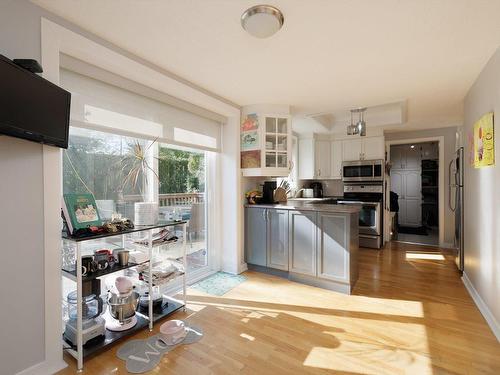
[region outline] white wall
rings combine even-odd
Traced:
[[[456,146],[456,137],[457,127],[449,127],[445,128],[429,129],[419,131],[397,132],[385,133],[385,141],[408,139],[424,138],[442,136],[444,137],[444,165],[439,167],[444,169],[445,173],[444,200],[444,240],[445,244],[450,246],[453,245],[454,235],[454,214],[450,209],[448,203],[448,183],[449,179],[448,166],[455,154]]]
[[[500,155],[498,151],[500,147],[500,105],[500,48],[489,61],[469,91],[465,99],[464,135],[465,143],[465,256],[465,275],[477,293],[476,302],[479,306],[483,303],[482,311],[500,340],[500,189]],[[475,169],[470,162],[471,145],[466,141],[472,134],[474,123],[484,114],[491,111],[495,111],[495,123],[496,166]]]
[[[0,195],[2,199],[2,215],[0,215],[0,252],[2,260],[0,275],[0,295],[2,302],[0,313],[0,359],[0,374],[13,374],[43,361],[45,357],[44,308],[44,249],[43,172],[42,145],[5,136],[0,136]],[[40,17],[42,13],[39,8],[26,1],[7,0],[0,3],[0,53],[9,58],[32,58],[40,61]]]

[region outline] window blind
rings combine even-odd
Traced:
[[[145,88],[140,85],[122,78],[101,70],[97,76],[102,77],[108,77],[110,82],[118,83],[121,87],[61,67],[60,76],[60,85],[72,93],[71,108],[71,119],[72,125],[105,131],[110,131],[120,134],[138,136],[150,139],[157,139],[161,142],[176,144],[214,151],[219,151],[220,147],[221,123],[215,114],[209,118],[197,114],[151,98],[123,88],[124,87],[138,87],[139,91]],[[159,93],[151,89],[148,93],[152,92],[158,96]],[[82,61],[77,70],[82,70]],[[93,67],[94,72],[99,68]]]

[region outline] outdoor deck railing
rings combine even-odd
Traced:
[[[195,203],[204,203],[204,193],[174,193],[172,194],[159,194],[159,206],[189,206]],[[126,195],[123,199],[127,202],[139,202],[144,199],[139,195]]]

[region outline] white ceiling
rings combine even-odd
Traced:
[[[485,64],[500,44],[500,0],[270,0],[266,2],[281,9],[285,17],[284,27],[270,39],[258,39],[248,35],[240,26],[240,16],[244,10],[261,1],[235,0],[92,0],[80,1],[58,0],[34,0],[32,1],[89,31],[157,65],[239,105],[262,103],[289,104],[297,114],[331,113],[335,116],[346,114],[349,107],[376,106],[403,101],[407,102],[407,129],[428,128],[461,124],[463,97]]]

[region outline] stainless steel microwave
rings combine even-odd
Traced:
[[[342,178],[343,182],[376,182],[383,181],[384,177],[384,160],[369,160],[351,161],[347,161],[343,162],[342,167]]]

